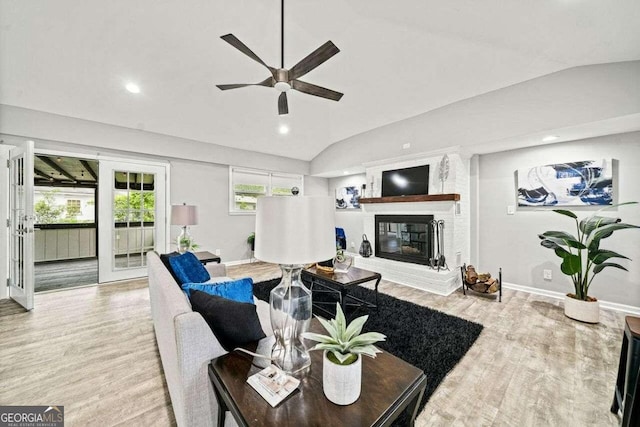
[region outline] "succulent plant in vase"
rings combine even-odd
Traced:
[[[336,303],[336,318],[327,320],[317,317],[329,335],[325,335],[308,332],[304,333],[302,337],[318,342],[311,350],[324,350],[323,361],[323,388],[325,395],[330,401],[339,405],[348,405],[354,402],[359,398],[361,390],[361,356],[365,355],[374,358],[382,351],[378,349],[372,344],[386,339],[386,335],[376,332],[362,333],[363,326],[368,319],[368,315],[362,316],[355,319],[348,325],[340,304]]]
[[[610,236],[617,230],[636,228],[640,226],[622,223],[620,218],[608,217],[598,215],[602,209],[579,221],[577,215],[569,210],[557,209],[553,211],[575,220],[577,234],[575,235],[562,231],[548,231],[539,235],[542,246],[553,250],[558,257],[562,258],[561,271],[572,279],[575,293],[567,295],[565,299],[565,315],[574,319],[597,324],[599,320],[599,305],[596,299],[588,295],[589,289],[595,276],[606,268],[616,268],[628,271],[625,267],[609,260],[615,258],[630,259],[624,255],[600,247],[601,240]],[[637,202],[628,202],[607,207],[606,209],[624,205],[637,204]],[[583,305],[582,301],[589,304]]]

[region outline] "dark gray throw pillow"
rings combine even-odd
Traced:
[[[255,304],[239,302],[192,289],[190,299],[193,310],[201,314],[224,349],[230,351],[237,347],[250,342],[265,338],[257,313]]]

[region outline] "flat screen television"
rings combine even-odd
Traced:
[[[429,165],[423,165],[414,167],[384,171],[382,173],[382,197],[399,196],[422,195],[428,194],[429,172]]]

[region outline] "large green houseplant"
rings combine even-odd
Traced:
[[[555,254],[562,259],[561,270],[564,274],[571,277],[574,287],[574,293],[566,296],[581,301],[595,302],[597,300],[588,295],[589,289],[595,276],[607,268],[616,268],[628,271],[625,267],[615,262],[610,261],[615,258],[628,259],[628,257],[617,252],[600,247],[601,241],[610,236],[617,230],[636,228],[640,227],[632,224],[622,223],[620,218],[609,217],[598,215],[602,210],[630,204],[637,204],[637,202],[627,202],[602,209],[579,221],[577,215],[569,210],[557,209],[553,212],[572,218],[575,222],[577,235],[562,231],[548,231],[539,235],[541,246],[554,250]],[[565,312],[569,317],[576,318],[566,313],[567,306],[565,301]],[[587,321],[593,322],[593,318]]]
[[[324,350],[323,365],[323,391],[329,400],[339,405],[347,405],[356,401],[360,395],[361,387],[361,355],[366,355],[373,358],[380,352],[373,344],[386,339],[386,335],[376,332],[361,333],[369,315],[358,317],[348,325],[340,304],[336,303],[336,317],[328,321],[319,317],[318,319],[329,335],[307,332],[303,334],[304,338],[318,342],[311,350]]]

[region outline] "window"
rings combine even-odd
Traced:
[[[255,212],[257,203],[257,198],[261,196],[292,196],[292,187],[297,187],[301,192],[298,194],[303,194],[303,176],[296,174],[288,174],[230,167],[230,198],[229,209],[230,213],[251,213]]]
[[[34,206],[35,222],[40,225],[45,224],[93,223],[95,219],[95,190],[91,188],[46,187],[35,187],[34,192]]]

